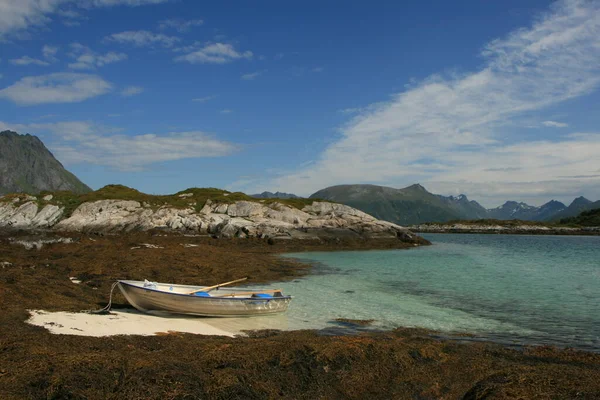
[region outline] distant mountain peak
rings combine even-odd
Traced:
[[[84,184],[64,167],[45,146],[39,138],[28,134],[22,135],[13,131],[2,131],[0,135],[0,195],[10,193],[27,193],[36,194],[42,191],[56,191],[61,190],[82,193],[92,191],[89,187]]]
[[[265,191],[259,194],[254,194],[250,195],[251,197],[258,198],[269,199],[273,198],[288,199],[294,198],[298,198],[300,197],[294,194],[281,192],[278,191],[274,193],[267,191]]]
[[[582,196],[578,196],[580,197],[575,198],[571,204],[570,206],[579,205],[586,205],[592,203],[592,201],[591,201],[586,198]]]
[[[419,191],[428,192],[429,193],[425,187],[418,183],[411,185],[405,188],[405,190],[415,190]]]

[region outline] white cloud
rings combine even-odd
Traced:
[[[105,65],[125,60],[129,57],[123,53],[109,52],[105,54],[99,54],[95,52],[88,47],[77,43],[72,43],[70,46],[72,50],[69,54],[70,57],[75,59],[75,63],[69,63],[68,67],[72,69],[93,69],[97,67],[101,67]]]
[[[199,131],[179,132],[173,132],[162,134],[125,135],[113,133],[120,130],[96,125],[90,122],[80,121],[34,124],[8,124],[0,121],[0,130],[9,129],[24,133],[31,133],[50,132],[54,134],[53,140],[47,144],[61,162],[68,164],[83,163],[89,163],[107,166],[121,170],[138,171],[154,163],[193,158],[221,157],[229,155],[239,150],[239,145],[220,140],[207,133]]]
[[[168,36],[161,33],[156,34],[145,30],[139,30],[137,31],[127,31],[110,35],[105,38],[105,40],[117,42],[123,44],[129,44],[138,47],[145,47],[157,45],[168,48],[173,46],[173,45],[181,40],[180,38],[173,36]]]
[[[125,97],[129,97],[134,96],[140,94],[145,91],[143,87],[133,86],[129,86],[122,90],[121,95]]]
[[[263,74],[266,70],[262,71],[258,71],[253,73],[248,73],[241,76],[241,79],[244,80],[253,80]]]
[[[124,5],[133,7],[151,4],[157,4],[166,2],[171,0],[0,0],[0,41],[4,40],[9,36],[25,32],[32,27],[37,27],[45,25],[52,21],[52,15],[59,13],[66,15],[68,12],[72,17],[78,12],[72,9],[75,7],[82,9],[89,9],[97,7],[107,7]]]
[[[42,49],[42,51],[44,58],[52,62],[54,62],[58,61],[56,57],[57,51],[58,53],[59,48],[55,46],[44,45]]]
[[[540,16],[530,28],[516,30],[505,37],[491,42],[484,48],[482,69],[459,76],[433,76],[393,96],[391,100],[366,107],[340,130],[340,137],[327,147],[313,164],[265,181],[255,182],[242,190],[268,189],[307,194],[327,186],[344,183],[375,183],[400,187],[416,182],[424,183],[430,189],[445,193],[458,188],[470,195],[478,187],[494,187],[499,196],[486,200],[492,202],[510,194],[512,198],[544,196],[561,188],[587,190],[600,185],[598,178],[580,179],[558,177],[593,175],[592,168],[597,168],[600,145],[599,135],[568,137],[555,142],[542,140],[515,142],[514,138],[506,139],[499,128],[524,115],[540,112],[543,108],[594,92],[600,83],[600,2],[565,0],[552,5],[550,12]],[[519,169],[507,171],[507,167]]]
[[[568,124],[566,123],[559,122],[548,120],[549,121],[544,121],[542,124],[547,127],[562,128],[568,127]]]
[[[22,66],[30,65],[32,64],[40,66],[47,66],[51,64],[49,62],[37,59],[27,56],[23,56],[23,57],[16,59],[11,59],[10,61],[13,65]]]
[[[30,65],[32,64],[40,66],[47,66],[58,61],[56,55],[58,51],[58,47],[48,46],[50,45],[44,45],[42,49],[42,53],[44,60],[33,58],[29,56],[24,56],[20,58],[16,59],[11,59],[10,61],[13,65],[22,66]]]
[[[204,96],[206,97],[195,98],[191,100],[194,102],[198,102],[202,103],[206,102],[215,98],[215,96]]]
[[[194,27],[201,26],[204,22],[203,20],[199,19],[190,20],[186,20],[176,18],[164,20],[159,22],[159,28],[163,30],[170,28],[174,29],[181,33],[188,32]]]
[[[234,61],[240,59],[251,59],[253,55],[252,51],[238,52],[231,44],[216,43],[207,45],[200,49],[192,52],[185,55],[176,57],[175,61],[185,61],[194,64],[212,63],[217,64],[222,64]]]
[[[34,105],[48,103],[69,103],[78,102],[107,93],[111,90],[112,85],[96,75],[69,73],[56,73],[47,75],[26,77],[6,88],[0,90],[0,98],[6,98],[20,105]]]

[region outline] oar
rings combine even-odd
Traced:
[[[246,280],[248,278],[246,277],[243,278],[228,282],[219,284],[213,286],[207,287],[197,290],[187,293],[191,295],[192,295],[199,292],[207,292],[216,288],[223,286],[228,285]]]
[[[283,290],[279,289],[275,289],[273,290],[254,291],[250,292],[241,292],[226,294],[212,297],[230,297],[244,295],[244,296],[249,295],[257,294],[270,293],[280,292]]]

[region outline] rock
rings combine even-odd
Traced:
[[[47,205],[31,220],[31,224],[35,227],[41,228],[53,226],[60,218],[62,215],[65,207],[59,207],[55,205]]]
[[[53,195],[50,194],[45,196],[42,199],[45,201],[51,201],[53,199]]]
[[[5,267],[9,267],[13,265],[12,263],[6,261],[2,261],[1,263],[0,261],[0,267],[5,268]]]
[[[0,203],[0,226],[14,226],[24,229],[49,228],[64,231],[125,232],[131,231],[157,229],[226,237],[288,238],[309,239],[342,237],[347,238],[398,238],[404,241],[418,241],[416,236],[405,228],[389,222],[379,220],[363,212],[348,206],[325,202],[314,202],[300,210],[278,202],[264,203],[249,201],[240,201],[229,203],[221,203],[207,200],[199,213],[192,207],[180,209],[164,205],[157,210],[136,201],[120,200],[100,200],[81,204],[70,217],[62,220],[64,209],[48,203],[40,212],[35,202],[28,202],[18,207],[10,203]]]
[[[43,246],[47,244],[60,243],[72,243],[74,239],[68,238],[60,238],[56,239],[42,239],[33,241],[21,240],[14,240],[10,242],[13,244],[21,245],[28,250],[34,249],[40,250]]]
[[[193,193],[182,193],[184,194],[180,194],[178,197],[182,198],[186,198],[194,196],[193,195]]]

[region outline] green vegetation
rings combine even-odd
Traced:
[[[445,222],[438,223],[434,222],[428,222],[421,225],[449,225],[460,224],[474,226],[485,226],[496,225],[509,227],[516,226],[543,226],[552,227],[556,226],[556,224],[540,222],[541,221],[528,221],[515,219],[513,220],[484,219],[478,219],[476,220],[453,220]]]
[[[77,207],[83,203],[101,200],[133,200],[149,206],[154,209],[164,206],[183,209],[192,206],[197,212],[201,210],[209,199],[214,202],[221,203],[231,203],[242,200],[265,204],[280,203],[299,209],[313,203],[315,199],[296,198],[290,199],[257,199],[240,192],[232,192],[215,188],[189,188],[171,195],[151,195],[123,185],[108,185],[98,190],[83,194],[79,194],[68,191],[58,191],[54,192],[44,191],[37,196],[37,202],[40,207],[49,204],[59,205],[65,207],[65,217],[69,217]],[[5,202],[11,202],[16,198],[22,199],[17,205],[21,204],[26,197],[23,193],[5,195],[0,201]],[[54,196],[49,202],[42,199],[47,195]]]
[[[559,224],[563,225],[567,225],[586,226],[586,227],[593,226],[600,226],[600,208],[589,210],[581,213],[575,217],[565,218],[560,220]]]
[[[564,218],[557,222],[528,221],[515,219],[511,220],[486,219],[470,220],[454,220],[442,222],[428,222],[420,225],[436,225],[449,226],[457,224],[472,226],[488,226],[497,225],[506,227],[525,226],[544,226],[549,228],[566,227],[580,228],[585,227],[600,226],[600,208],[581,212],[577,217]]]

